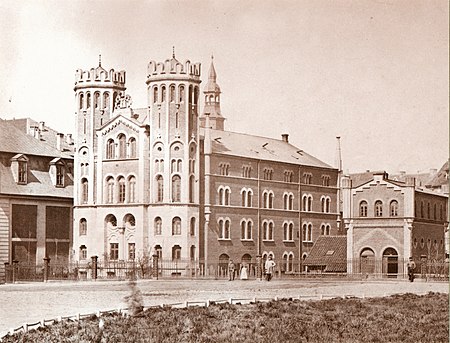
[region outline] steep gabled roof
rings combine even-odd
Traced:
[[[324,267],[323,271],[330,272],[346,272],[347,250],[347,236],[319,236],[311,249],[309,254],[304,261],[304,265],[311,266],[319,266]]]
[[[291,144],[282,140],[234,132],[210,129],[212,142],[212,152],[214,153],[248,158],[275,161],[300,165],[304,165],[332,169],[333,167],[323,162]]]
[[[6,121],[0,120],[0,152],[17,153],[21,153],[27,155],[61,157],[73,159],[71,152],[62,152],[43,141],[33,137],[22,131],[13,125]]]
[[[449,181],[448,179],[449,167],[449,163],[450,162],[446,161],[437,174],[434,175],[425,185],[426,187],[435,188],[440,187],[444,185],[448,185]]]

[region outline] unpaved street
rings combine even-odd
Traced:
[[[242,281],[206,280],[177,280],[144,280],[138,281],[138,286],[143,295],[145,305],[155,305],[168,304],[186,301],[195,301],[218,300],[233,298],[251,299],[255,298],[294,297],[310,295],[353,296],[380,296],[408,292],[421,294],[429,292],[440,292],[449,294],[449,284],[442,282],[436,283],[396,281],[364,281],[300,280],[280,280],[276,279],[270,282],[253,280]],[[131,292],[126,281],[87,281],[85,282],[60,282],[38,283],[10,284],[0,285],[0,299],[2,308],[0,314],[0,334],[6,333],[10,328],[16,328],[25,323],[35,323],[42,319],[50,319],[69,315],[94,313],[99,310],[111,310],[126,306],[123,301],[124,297]]]

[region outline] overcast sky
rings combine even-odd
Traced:
[[[127,93],[132,95],[134,107],[146,107],[146,69],[149,60],[163,61],[171,56],[173,45],[178,61],[202,62],[202,85],[206,84],[211,54],[214,54],[214,62],[222,92],[221,105],[227,130],[278,138],[284,133],[290,133],[290,142],[327,163],[335,165],[336,136],[341,136],[344,170],[352,171],[377,170],[417,172],[441,167],[449,156],[449,111],[448,0],[383,0],[233,1],[87,1],[73,0],[17,1],[1,0],[0,5],[0,118],[32,117],[64,133],[74,132],[74,76],[76,68],[87,69],[98,66],[98,55],[102,54],[102,67],[127,71]]]

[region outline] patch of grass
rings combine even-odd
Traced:
[[[437,343],[449,341],[448,326],[449,320],[448,307],[449,301],[448,294],[430,293],[423,296],[411,294],[397,295],[384,298],[359,299],[355,298],[314,301],[282,300],[246,305],[215,304],[207,308],[195,307],[186,309],[152,308],[144,312],[141,316],[124,318],[116,314],[101,317],[104,324],[103,331],[99,327],[99,318],[90,318],[77,323],[69,322],[60,323],[41,329],[6,337],[3,342],[166,342],[185,342],[220,343],[241,342],[245,343],[264,342],[285,342],[289,343],[318,342],[354,343],[359,342],[394,342]]]

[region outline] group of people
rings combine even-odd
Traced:
[[[269,281],[271,280],[274,272],[274,268],[276,264],[273,260],[271,256],[269,256],[265,263],[264,268],[265,279]],[[232,259],[230,259],[228,265],[228,271],[229,281],[231,281],[235,280],[235,276],[236,270],[235,265]],[[248,265],[244,263],[243,263],[240,268],[240,273],[239,273],[241,281],[242,280],[247,280],[248,278]]]

